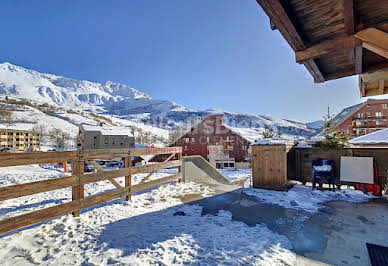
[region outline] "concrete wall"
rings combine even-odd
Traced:
[[[214,167],[201,156],[187,156],[182,158],[182,178],[184,182],[193,182],[209,184],[227,184],[227,185],[231,184],[229,180],[223,175]]]

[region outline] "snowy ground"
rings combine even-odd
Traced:
[[[240,179],[251,178],[252,176],[252,169],[238,169],[234,170],[218,169],[221,173],[231,181],[239,180]]]
[[[295,263],[296,255],[291,251],[292,246],[288,238],[270,230],[262,223],[251,228],[242,222],[232,220],[231,212],[221,211],[216,215],[202,215],[202,207],[198,205],[182,205],[179,196],[191,194],[200,194],[205,197],[211,196],[213,191],[208,187],[201,184],[172,182],[133,196],[131,202],[125,202],[120,199],[95,207],[84,210],[79,218],[73,218],[70,214],[0,237],[0,260],[2,265],[25,265],[32,264],[55,265],[86,264],[95,265],[118,264],[133,264],[133,265],[198,263],[207,265],[222,264],[251,264],[262,265]],[[325,201],[336,199],[358,201],[367,199],[362,193],[345,191],[336,193],[316,191],[312,192],[303,186],[299,186],[289,192],[281,192],[251,189],[245,189],[244,193],[258,197],[261,201],[274,203],[289,208],[302,208],[306,210],[315,211],[319,209],[320,200]],[[0,202],[0,219],[6,218],[68,201],[72,198],[70,189],[64,189]],[[9,168],[0,168],[0,186],[4,186],[63,176],[59,171],[41,168],[37,166],[22,166]],[[115,188],[108,182],[100,182],[85,186],[85,197]],[[177,169],[168,169],[156,174],[153,179],[175,173]],[[139,182],[146,174],[133,176],[133,184]],[[185,212],[184,216],[175,215],[178,211]],[[123,180],[116,179],[122,184]]]

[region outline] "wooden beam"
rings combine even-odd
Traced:
[[[306,45],[303,41],[301,36],[297,29],[289,17],[287,13],[279,1],[280,0],[256,0],[257,2],[268,16],[270,20],[283,36],[295,52],[306,49]],[[318,66],[314,60],[310,60],[309,62],[304,62],[304,64],[307,69],[313,77],[315,82],[324,82],[325,79]]]
[[[362,46],[361,46],[354,48],[355,52],[355,74],[362,74],[362,64],[363,50]]]
[[[343,0],[344,18],[345,31],[347,34],[348,35],[352,35],[355,33],[355,29],[354,10],[354,0]]]
[[[0,187],[0,201],[6,200],[39,193],[44,192],[65,188],[73,186],[78,185],[79,181],[77,176],[67,176],[69,177],[56,178],[45,180],[27,183],[8,186],[4,187]]]
[[[362,42],[353,36],[343,37],[338,39],[327,41],[317,44],[306,49],[301,51],[297,51],[295,54],[296,58],[296,62],[301,63],[305,61],[317,58],[321,56],[335,52],[341,50],[347,49],[354,48],[358,46],[361,46]]]
[[[72,161],[72,175],[76,176],[78,177],[78,181],[80,181],[81,176],[84,174],[84,161],[82,160],[78,160],[76,161]],[[72,189],[72,201],[79,201],[84,198],[84,185],[79,183],[75,186],[73,186]],[[80,212],[79,210],[75,210],[72,215],[79,218]]]
[[[355,37],[363,41],[362,45],[364,48],[369,50],[387,59],[388,59],[388,33],[385,32],[375,28],[370,28],[361,31],[355,34]]]
[[[116,190],[99,194],[86,198],[61,204],[43,209],[28,213],[6,219],[0,221],[0,235],[11,231],[31,225],[46,220],[60,216],[64,215],[70,212],[78,212],[82,209],[90,207],[109,201],[113,200],[120,197],[128,194],[129,192],[127,188],[123,188],[119,190]]]
[[[162,184],[177,180],[181,178],[183,174],[179,173],[178,174],[172,175],[158,179],[147,182],[140,184],[133,185],[131,189],[131,192],[134,193],[148,189],[154,187],[158,186]]]
[[[313,77],[315,83],[321,83],[325,81],[326,79],[321,72],[316,64],[314,60],[308,60],[303,63]]]
[[[144,179],[140,181],[140,184],[144,183],[144,182],[150,178],[157,170],[153,170],[152,172],[147,175]],[[163,161],[165,162],[169,161],[171,158],[175,156],[175,153],[171,154],[166,160]]]
[[[97,171],[98,172],[104,172],[104,170],[96,161],[92,160],[90,161],[89,161]],[[108,178],[108,179],[115,187],[119,189],[123,187],[117,182],[117,181],[112,178]]]
[[[326,80],[333,80],[345,77],[352,76],[356,74],[354,69],[350,69],[348,70],[347,70],[340,72],[329,73],[325,75]],[[370,73],[374,72],[378,70],[384,69],[388,69],[388,60],[385,62],[372,65],[364,66],[363,69],[362,74]]]
[[[0,167],[16,166],[21,165],[35,164],[52,163],[70,161],[76,160],[78,157],[78,151],[56,151],[54,152],[36,152],[26,153],[28,152],[22,153],[0,153]]]
[[[132,166],[132,160],[131,156],[127,156],[129,157],[125,157],[124,162],[124,167],[127,168],[128,168],[128,173],[125,177],[125,187],[129,189],[129,193],[126,197],[126,201],[132,200],[131,199],[131,187],[132,179],[130,173],[129,175],[130,170],[129,170]]]
[[[366,42],[365,41],[362,45],[362,47],[381,56],[387,59],[388,59],[388,50],[384,49],[381,47],[372,43]]]
[[[361,84],[361,95],[362,97],[366,97],[365,83],[363,81]]]
[[[91,160],[87,162],[91,163],[97,172],[101,172],[105,170],[96,162],[97,161]]]
[[[132,175],[140,173],[150,172],[155,170],[168,168],[181,166],[182,164],[182,162],[178,160],[174,160],[174,161],[165,162],[154,164],[150,164],[132,167],[130,169],[130,174]]]

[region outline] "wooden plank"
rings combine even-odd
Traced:
[[[149,172],[160,169],[175,167],[183,165],[182,164],[182,162],[177,160],[173,160],[175,161],[171,161],[154,164],[150,164],[132,167],[131,166],[130,173],[131,175],[140,173],[144,173]]]
[[[151,177],[156,171],[157,170],[153,170],[152,172],[147,175],[144,179],[139,182],[142,183],[143,183]],[[175,156],[175,153],[172,154],[167,158],[163,161],[166,162],[170,160],[171,158]]]
[[[44,192],[65,188],[73,186],[78,185],[79,181],[77,176],[70,176],[66,177],[45,180],[28,183],[21,184],[8,186],[4,187],[0,187],[0,201],[11,199],[34,194]]]
[[[340,38],[333,40],[326,41],[312,46],[303,50],[295,52],[296,62],[301,63],[305,61],[317,58],[321,56],[342,50],[347,49],[354,48],[361,45],[361,41],[353,36],[348,36]]]
[[[10,232],[14,230],[28,226],[72,212],[78,212],[82,209],[87,208],[106,202],[113,200],[120,197],[129,195],[129,189],[126,187],[85,198],[78,201],[73,201],[36,211],[6,219],[0,221],[0,235]],[[181,178],[181,174],[177,174],[133,186],[133,192],[138,192],[170,182]]]
[[[129,173],[129,168],[107,171],[89,174],[76,175],[65,177],[45,180],[15,185],[3,187],[0,187],[0,201],[2,201],[10,199],[54,190],[74,186],[81,184],[81,185],[96,182],[113,179],[119,177],[124,176]]]
[[[158,186],[162,184],[177,180],[181,178],[183,174],[179,173],[178,174],[172,175],[158,179],[150,181],[145,183],[133,185],[131,189],[131,192],[134,193],[148,189],[154,187]]]
[[[31,225],[53,218],[67,214],[71,212],[79,212],[80,209],[91,207],[95,205],[115,199],[119,197],[127,195],[129,192],[127,188],[120,189],[96,195],[77,201],[73,201],[61,204],[51,207],[17,216],[0,221],[0,235],[21,228]]]
[[[381,56],[387,59],[388,59],[388,49],[385,49],[375,44],[368,42],[363,42],[362,47]]]
[[[182,147],[175,147],[156,148],[152,148],[137,149],[139,148],[129,149],[109,149],[93,150],[71,151],[40,152],[22,153],[0,153],[0,167],[16,166],[21,165],[35,164],[52,163],[69,161],[73,161],[77,160],[79,156],[84,160],[105,159],[109,159],[123,157],[127,157],[130,152],[132,157],[133,156],[165,154],[174,153],[178,153],[182,152]]]
[[[131,200],[131,180],[131,175],[126,175],[125,178],[125,187],[129,189],[129,193],[126,197],[126,201]],[[125,157],[124,162],[124,163],[125,168],[131,169],[129,168],[132,167],[132,161],[131,157]],[[130,172],[129,170],[128,173]]]
[[[177,159],[182,162],[182,153],[178,153],[178,158]],[[180,173],[181,175],[182,171],[182,163],[179,167],[178,165],[178,173]],[[182,178],[181,178],[177,180],[180,182],[182,182]]]
[[[21,228],[38,223],[55,217],[64,215],[69,213],[75,210],[79,207],[79,202],[75,201],[70,202],[66,203],[36,211],[6,219],[0,221],[0,235],[13,231],[17,229]]]
[[[72,187],[72,200],[80,202],[79,201],[84,198],[84,185],[82,184],[80,184],[80,180],[81,176],[84,172],[84,161],[82,160],[72,161],[72,175],[78,177],[78,185]],[[80,211],[79,210],[75,210],[73,213],[73,216],[77,217],[80,215]]]
[[[78,159],[78,151],[57,151],[55,152],[32,152],[26,153],[28,152],[20,153],[0,153],[0,167],[16,166],[20,165],[37,164],[52,163],[70,161]]]
[[[97,161],[91,160],[87,162],[91,163],[96,170],[96,171],[100,172],[105,170],[96,162]]]
[[[92,160],[90,161],[89,161],[98,172],[104,172],[104,170],[96,161]],[[108,179],[115,187],[120,189],[121,188],[122,188],[120,184],[115,180],[112,178],[108,178]]]
[[[313,77],[315,83],[321,83],[325,81],[326,79],[321,72],[317,65],[313,59],[303,62],[303,63]]]
[[[128,175],[129,171],[129,168],[124,168],[120,169],[107,171],[105,171],[89,174],[84,174],[80,176],[80,184],[85,184],[102,181],[107,180],[114,178],[120,177]]]
[[[388,59],[388,33],[385,32],[378,29],[373,28],[369,28],[356,33],[355,37],[363,41],[362,45],[364,48],[369,50],[383,57]]]
[[[149,148],[145,148],[139,149],[141,148],[136,148],[130,149],[130,153],[132,157],[133,156],[152,155],[166,154],[175,153],[181,153],[182,151],[182,147],[167,147],[159,148],[155,147],[151,147]]]
[[[354,48],[355,52],[355,74],[357,75],[362,74],[362,64],[363,50],[362,46],[361,46]]]
[[[353,35],[355,31],[354,9],[354,0],[343,0],[344,17],[344,21],[345,31],[348,35]]]

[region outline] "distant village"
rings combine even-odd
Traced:
[[[171,131],[168,142],[168,146],[179,146],[183,148],[183,156],[199,155],[206,159],[215,167],[219,169],[239,169],[250,168],[251,148],[252,143],[245,136],[235,132],[225,124],[222,115],[211,115],[199,120],[187,133],[180,130]],[[329,118],[335,127],[349,137],[349,146],[388,146],[388,135],[387,131],[388,125],[388,100],[366,100],[368,101],[346,108],[335,116]],[[83,124],[79,125],[79,132],[76,142],[77,149],[85,150],[104,149],[114,149],[150,146],[154,145],[159,146],[163,144],[156,143],[157,139],[144,134],[133,134],[136,129],[129,127],[114,127],[101,124],[99,125],[91,125]],[[41,150],[41,139],[45,133],[42,128],[35,128],[31,131],[2,128],[0,132],[0,152],[29,152]],[[54,150],[62,150],[67,148],[66,143],[72,142],[69,135],[59,129],[48,133],[44,137],[50,139]],[[323,140],[326,133],[325,126],[315,132],[312,136],[306,139],[295,139],[297,145],[312,145]],[[262,136],[258,136],[257,141],[261,139],[281,139],[281,134],[276,132],[270,127],[266,127]],[[152,159],[158,161],[163,160],[163,155]],[[375,133],[381,130],[379,134]]]

